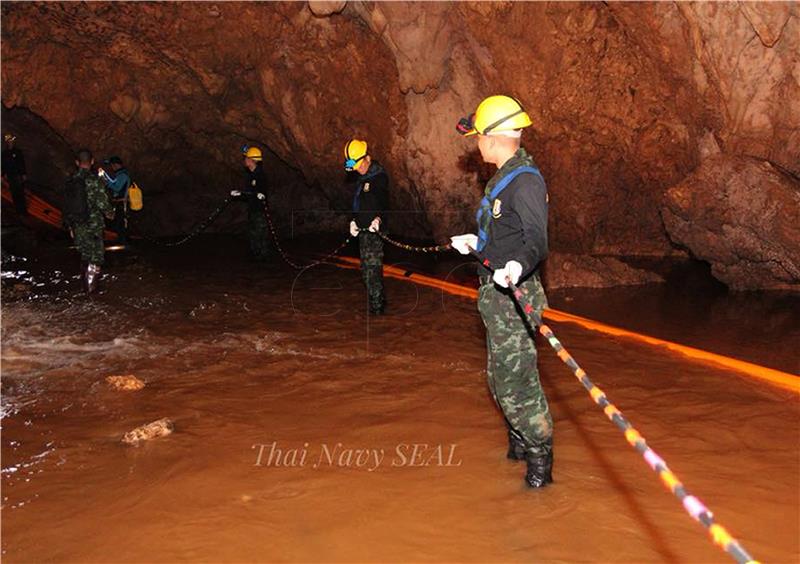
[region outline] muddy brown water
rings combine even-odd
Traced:
[[[5,290],[25,279],[33,294],[23,298],[4,291],[2,338],[2,555],[5,562],[352,561],[729,562],[730,558],[714,546],[605,417],[545,343],[539,342],[541,372],[555,421],[555,485],[537,492],[523,488],[521,463],[506,461],[504,425],[486,390],[484,332],[473,302],[396,280],[386,280],[391,315],[369,319],[358,272],[323,266],[298,274],[285,267],[263,268],[246,263],[238,240],[208,239],[169,251],[151,249],[111,258],[101,294],[92,300],[81,297],[63,248],[36,260],[4,262]],[[564,324],[552,325],[561,340],[687,486],[756,558],[768,563],[800,561],[800,409],[796,395],[672,353]],[[646,287],[626,290],[553,292],[553,306],[661,336],[796,372],[798,311],[792,297],[751,296],[743,313],[742,298],[708,291],[681,302],[682,290]],[[174,434],[133,448],[119,442],[124,432],[164,416],[175,422]],[[104,381],[105,376],[133,374],[147,382],[140,392],[114,392]],[[415,264],[438,272],[460,269],[459,264]]]

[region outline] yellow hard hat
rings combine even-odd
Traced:
[[[358,162],[367,156],[368,145],[365,141],[357,139],[351,139],[345,146],[344,151],[345,161],[344,166],[346,170],[351,171],[355,169],[358,165]]]
[[[518,130],[530,126],[532,122],[519,101],[512,97],[503,95],[494,95],[483,100],[479,105],[475,113],[468,117],[460,120],[456,127],[460,134],[467,136],[478,134],[487,135],[493,132],[497,133]]]
[[[244,152],[244,156],[251,159],[255,161],[262,161],[262,152],[259,148],[255,147],[248,147]]]

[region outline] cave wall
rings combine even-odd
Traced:
[[[198,214],[188,205],[177,215],[183,201],[210,208],[235,180],[239,165],[237,149],[246,140],[270,148],[269,168],[276,177],[276,206],[282,210],[346,208],[349,198],[341,168],[343,142],[355,134],[368,139],[376,156],[390,169],[394,182],[395,229],[409,235],[431,234],[438,239],[469,229],[481,181],[492,172],[478,164],[474,140],[459,138],[454,123],[490,93],[511,93],[523,101],[534,122],[524,141],[546,175],[551,196],[551,239],[554,249],[572,253],[664,255],[683,249],[704,256],[670,231],[663,219],[669,189],[681,183],[706,160],[720,155],[766,162],[785,176],[784,189],[797,191],[800,161],[800,8],[794,3],[530,3],[496,2],[435,3],[338,1],[301,3],[4,3],[2,27],[2,100],[5,107],[23,106],[40,116],[71,145],[91,145],[101,152],[123,154],[154,194],[155,225],[182,227]]]
[[[382,123],[396,122],[402,135],[402,113],[392,99],[397,74],[380,41],[355,19],[337,24],[315,18],[302,3],[118,3],[24,3],[2,6],[2,98],[4,107],[21,106],[40,116],[73,147],[88,146],[98,155],[122,155],[146,193],[154,229],[164,233],[185,230],[240,182],[240,145],[253,142],[270,151],[265,163],[276,186],[273,204],[279,210],[342,207],[351,199],[342,189],[341,148],[345,137],[367,129],[370,122],[380,117]],[[352,77],[339,69],[349,64],[363,67],[368,56],[377,64],[370,77],[386,86],[355,97]],[[369,136],[376,149],[389,148],[396,133],[392,127],[382,127]],[[391,171],[402,178],[403,170]]]

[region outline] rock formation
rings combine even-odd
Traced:
[[[557,253],[552,253],[548,258],[543,271],[544,286],[547,290],[573,287],[594,288],[600,288],[649,284],[664,282],[664,278],[656,273],[631,267],[620,260],[613,257],[595,257],[584,255],[576,255]]]
[[[43,119],[65,146],[91,145],[98,154],[122,154],[149,196],[146,226],[162,233],[180,233],[209,211],[238,179],[238,147],[246,141],[268,147],[267,166],[275,183],[274,207],[302,226],[345,229],[345,219],[332,213],[312,214],[297,210],[344,210],[350,198],[341,166],[343,143],[354,134],[366,138],[394,179],[393,205],[400,211],[392,221],[396,234],[438,238],[470,230],[477,193],[489,170],[477,165],[474,140],[458,138],[454,123],[488,94],[511,93],[523,101],[534,122],[524,140],[547,179],[551,197],[550,240],[555,251],[582,254],[672,254],[678,242],[693,254],[715,263],[727,260],[666,229],[663,221],[675,206],[668,194],[711,157],[748,158],[786,171],[785,186],[797,190],[800,167],[800,9],[796,3],[525,3],[503,2],[429,3],[316,1],[308,3],[2,3],[2,92],[4,128],[15,126],[31,114]],[[751,181],[756,190],[767,190],[772,173],[757,163]],[[727,269],[724,280],[737,287],[753,287],[754,278],[739,282],[742,271]],[[37,143],[21,133],[19,143],[33,153]],[[242,219],[225,216],[220,229]]]
[[[138,446],[141,442],[155,439],[167,436],[173,433],[174,429],[174,424],[169,418],[162,418],[147,424],[142,425],[124,434],[121,440],[124,444]]]
[[[668,233],[674,241],[691,249],[694,254],[710,263],[715,277],[736,289],[753,289],[764,288],[800,290],[800,193],[796,179],[766,162],[751,158],[718,156],[706,160],[682,182],[668,191],[663,216]]]
[[[139,391],[145,387],[145,383],[134,375],[113,375],[105,378],[105,380],[112,389],[123,391]]]

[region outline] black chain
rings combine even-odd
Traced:
[[[280,256],[291,267],[299,270],[320,264],[336,255],[350,243],[353,237],[348,237],[336,248],[319,259],[305,265],[300,264],[291,259],[280,244],[268,205],[264,202],[264,212],[270,231],[271,237]],[[154,244],[166,247],[172,247],[182,245],[197,236],[210,226],[222,212],[231,202],[232,198],[228,197],[205,219],[186,235],[179,240],[167,243],[146,235],[141,235],[144,239]],[[452,244],[428,246],[414,246],[394,240],[383,232],[374,232],[388,243],[394,246],[411,252],[426,253],[433,253],[446,251],[452,249]],[[361,232],[371,232],[367,229],[360,229]]]
[[[423,247],[424,246],[415,246],[399,242],[392,239],[387,235],[380,231],[376,232],[382,239],[390,244],[408,251],[423,253],[430,253],[441,252],[452,249],[452,244],[439,245]],[[361,229],[361,231],[370,231],[367,229]]]
[[[145,235],[141,236],[146,240],[157,245],[167,247],[172,247],[182,245],[200,234],[212,224],[222,212],[232,201],[231,197],[228,197],[209,216],[201,222],[185,236],[178,240],[173,242],[164,242],[152,237]]]
[[[336,255],[350,243],[353,237],[348,237],[337,247],[332,251],[318,259],[306,265],[302,265],[293,261],[280,245],[276,230],[273,223],[268,205],[264,203],[264,213],[268,223],[272,239],[278,252],[284,261],[290,266],[295,269],[300,270],[314,266],[322,263]]]

